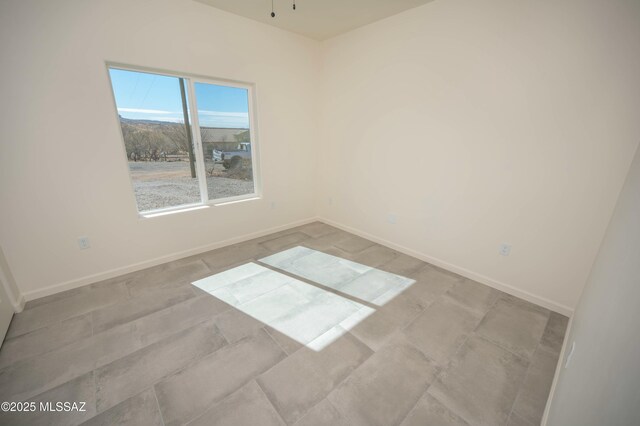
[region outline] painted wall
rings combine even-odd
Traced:
[[[623,426],[640,424],[640,370],[637,363],[640,358],[640,311],[637,306],[640,299],[640,208],[640,150],[638,150],[626,183],[574,316],[570,334],[567,338],[567,349],[575,340],[575,349],[567,369],[561,369],[549,410],[547,426],[601,426]]]
[[[404,248],[442,266],[567,314],[576,305],[640,138],[640,1],[578,1],[440,0],[326,41],[323,46],[323,72],[318,211],[327,219]],[[501,258],[497,249],[502,242],[512,244],[511,256]],[[395,215],[397,224],[387,223],[388,214]]]
[[[153,261],[320,215],[330,221],[368,235],[453,270],[564,313],[571,313],[585,282],[640,137],[640,83],[640,3],[634,0],[485,1],[439,0],[340,36],[322,44],[188,0],[60,0],[9,0],[0,5],[0,50],[3,56],[0,114],[0,242],[15,280],[27,299],[48,294]],[[264,199],[144,220],[138,218],[130,185],[104,60],[256,83]],[[92,249],[80,252],[75,239],[83,234],[91,237]],[[497,248],[502,241],[513,245],[510,257],[499,257]],[[395,215],[397,224],[387,223],[388,214]]]
[[[28,299],[77,285],[121,268],[306,219],[315,215],[314,181],[316,158],[317,108],[320,50],[316,42],[188,0],[119,0],[97,1],[75,0],[11,0],[0,4],[0,51],[2,55],[0,119],[0,242],[15,279]],[[256,83],[264,199],[144,220],[139,219],[123,153],[122,142],[105,64],[109,61]],[[90,237],[92,249],[80,252],[76,240],[82,234]]]

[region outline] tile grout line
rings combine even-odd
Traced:
[[[157,393],[155,388],[156,384],[154,384],[151,386],[152,392],[153,392],[157,407],[160,417],[161,421],[163,426],[165,426],[164,416],[163,415],[158,398]]]
[[[458,347],[455,351],[448,359],[449,363],[439,371],[434,379],[433,383],[428,386],[424,394],[426,394],[434,383],[440,379],[441,374],[442,374],[451,367],[452,362],[463,346],[465,345],[472,335],[476,335],[475,331],[480,325],[488,313],[494,308],[498,301],[499,297],[496,298],[491,305],[483,315],[479,317],[478,323],[472,331],[468,333],[462,343]],[[460,414],[451,407],[436,397],[436,396],[429,393],[429,396],[433,397],[437,401],[453,413],[465,421],[467,421]],[[450,292],[455,286],[455,285],[442,295],[439,297],[442,297]],[[462,307],[468,311],[469,309]]]
[[[265,331],[270,338],[283,352],[286,355],[284,359],[294,354],[295,353],[303,347],[306,345],[302,345],[292,352],[290,353],[278,342],[268,329],[269,326],[263,323],[264,325],[260,329]],[[277,365],[279,362],[275,364]]]
[[[399,421],[395,426],[397,426],[402,425],[402,424],[409,416],[412,413],[416,410],[416,408],[420,402],[427,394],[429,388],[430,388],[431,384],[431,382],[425,389],[416,402],[411,408]],[[434,379],[435,381],[435,377],[434,375]]]
[[[268,396],[265,391],[262,387],[257,379],[257,377],[256,377],[247,382],[248,384],[249,382],[254,381],[258,387],[260,391],[264,396],[267,401],[284,425],[288,425],[288,424],[284,419],[273,403]],[[246,386],[246,383],[245,385],[242,386]]]
[[[379,306],[370,302],[364,301],[356,297],[343,293],[338,290],[332,288],[292,273],[283,269],[264,263],[256,259],[256,263],[274,272],[280,273],[309,285],[311,285],[324,291],[331,293],[349,300],[349,301],[357,303],[368,307],[374,309]],[[360,274],[356,277],[344,283],[348,283],[365,274]]]
[[[523,389],[525,381],[529,376],[533,363],[533,357],[541,347],[542,337],[544,336],[544,332],[549,324],[551,320],[551,315],[549,315],[542,335],[538,341],[537,345],[533,352],[531,357],[531,361],[527,367],[527,371],[526,371],[522,381],[519,386],[508,416],[507,420],[510,419],[514,412],[516,403]]]
[[[94,401],[95,415],[90,418],[96,417],[99,413],[98,412],[98,391],[96,375],[96,369],[95,369],[91,372],[93,381]]]

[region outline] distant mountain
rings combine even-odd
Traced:
[[[250,142],[250,133],[249,129],[241,128],[226,128],[200,127],[201,135],[203,143],[219,143]],[[130,119],[119,116],[120,120],[122,126],[129,126],[133,128],[157,132],[165,133],[173,127],[178,126],[184,128],[182,123],[169,122],[163,121],[143,119]]]

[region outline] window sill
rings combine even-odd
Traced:
[[[244,195],[246,196],[232,197],[224,199],[213,200],[203,204],[194,204],[179,206],[174,208],[170,208],[143,212],[139,212],[139,219],[148,219],[170,215],[179,213],[195,211],[212,208],[213,207],[219,207],[251,201],[259,200],[261,198],[256,194]]]

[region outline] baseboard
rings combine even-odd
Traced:
[[[566,316],[570,317],[573,313],[573,309],[567,306],[560,304],[548,299],[528,292],[490,278],[483,275],[419,252],[368,233],[323,217],[318,217],[317,220],[356,235],[386,246],[400,252],[419,259],[449,271],[494,288]]]
[[[542,419],[540,425],[542,426],[546,426],[548,422],[548,418],[551,406],[559,378],[561,372],[564,367],[565,355],[569,342],[573,339],[569,339],[571,332],[574,317],[571,316],[568,323],[562,347],[557,363],[552,384],[550,389]]]
[[[23,311],[26,301],[25,296],[22,294],[20,294],[17,301],[14,304],[13,302],[14,311],[17,313],[19,313]]]
[[[26,301],[29,301],[48,296],[101,281],[162,264],[168,262],[195,255],[230,245],[239,243],[306,224],[319,220],[316,216],[306,219],[271,228],[237,237],[179,252],[174,253],[149,260],[87,276],[27,292],[21,295],[21,302],[23,308]]]

